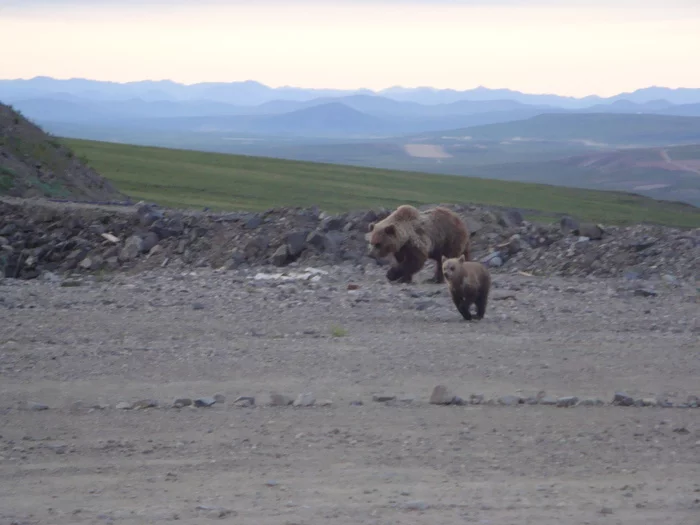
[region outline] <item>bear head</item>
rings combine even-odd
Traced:
[[[374,222],[369,225],[367,238],[369,243],[369,255],[373,257],[384,258],[391,254],[399,251],[400,247],[397,228],[394,224],[389,224],[385,226],[377,226]]]

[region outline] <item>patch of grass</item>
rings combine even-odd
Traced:
[[[4,166],[0,166],[0,193],[8,191],[14,186],[14,182],[16,175],[14,171],[9,168]]]
[[[331,333],[332,337],[343,337],[347,335],[347,330],[342,327],[338,326],[334,326],[332,327],[331,328]]]
[[[62,139],[77,155],[88,157],[94,168],[132,198],[152,201],[164,206],[259,211],[275,207],[294,206],[307,207],[316,205],[330,213],[378,207],[394,208],[403,203],[418,205],[436,203],[468,203],[514,207],[542,212],[550,216],[570,214],[580,219],[610,224],[651,223],[688,227],[700,227],[700,209],[674,202],[660,201],[627,193],[577,189],[550,185],[378,169],[186,150],[179,150],[70,139]]]

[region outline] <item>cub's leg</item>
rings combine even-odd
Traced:
[[[477,319],[481,319],[484,317],[487,305],[488,300],[488,296],[486,292],[481,292],[475,301],[476,309],[477,313],[476,314]]]

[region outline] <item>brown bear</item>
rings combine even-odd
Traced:
[[[421,270],[428,258],[436,262],[435,276],[431,281],[443,284],[442,257],[457,257],[464,254],[465,260],[469,260],[469,247],[470,235],[467,226],[457,214],[446,208],[438,207],[423,212],[410,205],[401,205],[385,219],[369,225],[367,237],[370,256],[381,258],[393,255],[396,261],[385,275],[389,281],[396,281],[404,283],[410,283],[414,274]]]
[[[443,272],[453,301],[458,310],[465,320],[472,321],[470,307],[473,302],[476,307],[476,314],[475,319],[482,319],[485,313],[491,284],[490,274],[486,266],[479,262],[467,261],[463,255],[458,258],[442,258],[442,264]]]

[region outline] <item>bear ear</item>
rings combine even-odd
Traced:
[[[396,233],[396,229],[395,225],[391,224],[393,225],[388,225],[384,230],[387,235],[395,235]]]
[[[447,259],[448,258],[444,256],[446,255],[442,255],[441,257],[441,261],[443,265]]]
[[[466,260],[465,256],[466,255],[462,254],[459,259],[460,262],[465,262]]]
[[[376,223],[372,222],[368,225],[368,232],[372,232],[374,228],[375,224]]]

